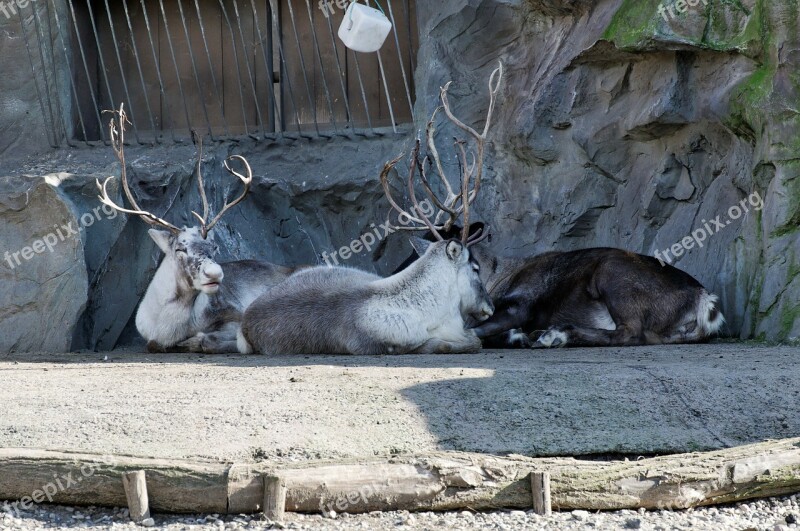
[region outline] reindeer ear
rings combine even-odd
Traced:
[[[447,243],[446,251],[449,258],[454,262],[458,261],[464,251],[464,245],[460,241],[452,240]]]
[[[148,232],[149,235],[161,250],[167,255],[170,251],[170,239],[171,235],[169,232],[155,229],[149,229]]]
[[[432,244],[432,242],[426,240],[415,236],[410,237],[410,242],[413,248],[417,253],[420,257],[424,255],[427,250]]]

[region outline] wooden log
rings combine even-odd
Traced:
[[[550,474],[547,472],[532,472],[530,477],[532,494],[533,509],[536,514],[547,516],[552,515],[552,508],[550,486]]]
[[[141,470],[137,471],[124,473],[122,477],[124,490],[127,498],[129,513],[131,520],[138,524],[146,519],[150,518],[149,502],[146,481],[145,471]]]
[[[264,486],[264,494],[263,511],[266,518],[272,521],[281,522],[284,518],[286,503],[287,489],[285,480],[279,475],[264,474],[263,478]]]
[[[229,464],[213,462],[139,458],[135,457],[3,448],[0,452],[0,499],[13,500],[32,498],[35,492],[56,486],[56,494],[45,499],[49,502],[68,505],[123,507],[128,503],[120,477],[125,473],[138,470],[147,470],[148,491],[151,511],[174,512],[224,513],[227,508]]]
[[[22,449],[0,449],[0,500],[43,499],[43,493],[53,492],[47,501],[60,504],[120,506],[127,502],[120,477],[123,473],[146,469],[152,509],[165,512],[256,513],[264,506],[264,473],[281,474],[286,484],[286,511],[315,512],[328,508],[341,512],[357,513],[378,510],[442,510],[510,508],[530,508],[532,497],[530,469],[551,474],[553,508],[557,510],[597,510],[682,508],[800,492],[800,437],[702,453],[681,454],[630,461],[597,462],[566,458],[533,459],[520,456],[500,457],[469,453],[441,453],[385,459],[352,460],[335,463],[267,463],[255,465],[73,454]],[[64,488],[43,490],[58,479]]]

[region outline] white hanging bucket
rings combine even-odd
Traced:
[[[369,53],[379,51],[392,29],[392,24],[382,12],[369,6],[356,3],[351,3],[346,10],[344,19],[338,31],[338,36],[347,47],[357,52]]]

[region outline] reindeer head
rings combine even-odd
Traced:
[[[200,230],[197,226],[183,229],[176,233],[164,230],[150,229],[148,233],[165,255],[165,259],[174,263],[178,283],[185,290],[201,291],[208,294],[216,293],[224,276],[221,266],[214,260],[219,249],[210,233],[207,238],[203,238]]]
[[[218,214],[208,222],[209,206],[206,194],[201,170],[202,154],[202,141],[197,138],[198,148],[197,175],[198,185],[204,213],[191,212],[200,221],[198,226],[179,228],[147,211],[140,209],[130,189],[127,177],[124,149],[124,134],[127,118],[122,104],[110,123],[110,136],[112,146],[121,164],[121,177],[123,189],[132,208],[128,209],[120,206],[110,199],[107,189],[108,182],[114,178],[109,176],[102,184],[97,179],[97,185],[101,193],[98,197],[102,203],[124,213],[138,216],[153,227],[148,233],[165,255],[165,263],[174,264],[176,281],[181,288],[190,291],[200,291],[210,294],[216,293],[224,276],[221,266],[214,261],[219,249],[214,241],[212,229],[228,210],[243,200],[249,190],[253,176],[251,167],[245,158],[237,155],[229,157],[224,163],[226,170],[244,183],[244,191],[232,202],[226,202]],[[246,176],[234,170],[228,163],[234,159],[239,160],[246,170]]]
[[[480,278],[480,266],[471,255],[467,245],[456,239],[452,239],[434,242],[415,237],[410,241],[415,250],[421,257],[427,255],[435,255],[440,262],[444,262],[455,276],[461,315],[469,318],[468,326],[472,326],[491,317],[494,311],[494,306],[491,299]]]

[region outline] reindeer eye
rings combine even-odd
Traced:
[[[474,263],[473,265],[472,263],[472,267],[475,272],[479,272],[480,271],[480,267],[479,265]]]

